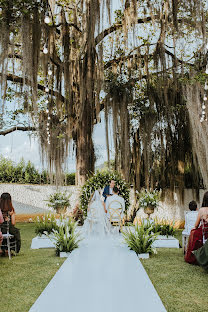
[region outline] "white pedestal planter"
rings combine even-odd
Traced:
[[[172,236],[170,236],[166,237],[168,236],[159,235],[156,240],[153,244],[152,247],[157,248],[179,248],[179,243],[178,239],[177,239]]]
[[[143,254],[138,254],[138,257],[141,259],[149,259],[149,253],[141,253]]]
[[[60,252],[60,258],[65,258],[69,257],[70,253],[68,252]]]
[[[43,236],[36,236],[36,237],[32,239],[31,248],[32,249],[50,248],[55,248],[55,244],[45,235],[41,235]]]

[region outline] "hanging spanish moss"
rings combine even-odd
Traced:
[[[103,30],[106,13],[110,24],[113,16],[111,0],[56,1],[52,0],[32,1],[0,1],[0,48],[1,92],[4,99],[8,89],[14,83],[19,85],[24,97],[23,110],[30,114],[39,134],[42,153],[51,170],[56,172],[58,184],[61,179],[64,166],[69,153],[69,143],[72,138],[76,146],[77,184],[81,185],[95,168],[94,144],[92,138],[94,124],[98,122],[101,109],[105,108],[107,151],[110,164],[109,137],[109,120],[112,112],[115,155],[115,169],[121,172],[129,183],[134,176],[135,187],[170,187],[173,192],[176,186],[183,190],[187,185],[187,171],[190,175],[191,187],[195,187],[194,181],[199,181],[199,166],[206,185],[205,173],[207,169],[203,162],[207,157],[205,151],[197,157],[195,152],[199,148],[197,138],[202,132],[201,145],[206,146],[206,126],[197,123],[196,117],[190,107],[190,103],[200,103],[201,91],[195,92],[195,88],[187,87],[187,104],[183,96],[183,79],[195,64],[196,52],[190,62],[182,46],[182,41],[195,38],[201,47],[197,51],[203,54],[203,47],[206,43],[206,20],[205,1],[191,0],[178,1],[174,0],[127,0],[122,2],[121,9],[117,11],[115,23]],[[101,104],[101,91],[105,91],[105,100]],[[137,128],[131,125],[137,120]],[[205,67],[203,63],[199,71]]]

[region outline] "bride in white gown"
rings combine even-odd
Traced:
[[[106,214],[103,202],[101,201],[101,197],[99,192],[97,189],[94,193],[92,198],[89,203],[88,208],[87,217],[84,223],[83,228],[83,233],[85,236],[102,237],[106,236],[106,235],[110,234],[111,230],[111,226]]]

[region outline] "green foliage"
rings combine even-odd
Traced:
[[[52,183],[49,178],[49,174],[46,170],[42,170],[41,174],[29,160],[26,164],[23,158],[17,164],[11,160],[6,158],[2,156],[0,156],[0,183],[9,183],[32,184],[48,184]],[[75,185],[75,173],[66,173],[65,176],[65,185]]]
[[[170,224],[170,222],[166,220],[162,219],[164,220],[159,221],[156,219],[155,221],[154,219],[153,230],[151,230],[155,233],[159,233],[160,235],[164,235],[168,237],[169,236],[174,236],[176,231],[176,229],[174,229],[174,224]]]
[[[133,230],[129,227],[124,231],[122,232],[124,239],[125,242],[131,250],[135,251],[137,255],[143,253],[151,253],[155,250],[152,247],[153,242],[155,241],[158,235],[157,233],[152,233],[153,228],[154,227],[150,226],[147,227],[145,223],[143,221],[141,225],[142,226],[135,225],[133,229]]]
[[[68,207],[70,206],[70,202],[69,199],[71,195],[72,194],[66,195],[66,192],[56,192],[50,195],[48,200],[45,200],[49,203],[47,205],[52,208],[57,212],[63,211]]]
[[[65,176],[65,184],[68,185],[75,185],[75,173],[67,173]]]
[[[105,186],[109,184],[111,180],[114,180],[116,185],[119,189],[119,194],[124,198],[125,202],[125,208],[127,212],[127,210],[130,204],[129,197],[129,192],[130,192],[128,184],[125,181],[118,173],[109,171],[103,172],[98,171],[90,177],[87,181],[82,188],[81,196],[80,197],[81,208],[84,212],[86,216],[89,201],[92,195],[95,191],[95,190],[104,188]]]
[[[150,223],[149,220],[146,220],[144,225],[145,229],[151,228],[152,233],[158,233],[159,235],[163,235],[168,237],[169,236],[174,236],[176,231],[176,229],[174,229],[174,223],[170,223],[169,221],[164,219],[160,220],[159,220],[156,218],[155,218],[153,223]]]
[[[47,233],[48,235],[52,233],[53,230],[57,230],[58,229],[58,225],[56,221],[55,215],[53,214],[47,214],[41,217],[38,216],[35,221],[35,233],[40,236],[43,234]]]
[[[75,233],[76,225],[76,224],[71,221],[70,222],[69,224],[64,224],[57,229],[59,230],[55,230],[53,231],[55,244],[56,246],[56,253],[58,256],[60,252],[71,252],[75,249],[78,248],[78,245],[81,240],[80,238],[79,240],[80,235],[79,233]]]

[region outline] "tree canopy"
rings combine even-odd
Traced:
[[[21,114],[27,117],[27,122],[24,126],[25,130],[36,130],[40,140],[43,159],[45,158],[51,170],[56,170],[57,182],[60,178],[64,163],[68,156],[69,144],[72,139],[76,150],[77,172],[77,184],[83,184],[89,173],[94,171],[95,156],[92,135],[94,124],[98,122],[100,111],[105,110],[107,150],[110,164],[109,139],[109,119],[113,119],[113,130],[115,154],[115,169],[122,173],[127,181],[134,181],[136,188],[154,186],[163,187],[199,187],[203,183],[207,186],[207,125],[206,121],[207,85],[206,81],[208,72],[207,63],[207,4],[205,0],[137,0],[127,0],[122,2],[120,8],[113,13],[111,0],[81,0],[38,1],[0,0],[0,25],[1,29],[0,40],[0,54],[2,109],[2,135],[14,131],[21,121]],[[10,130],[4,123],[9,113],[12,121]],[[14,107],[8,105],[8,101],[15,100],[19,104]]]

